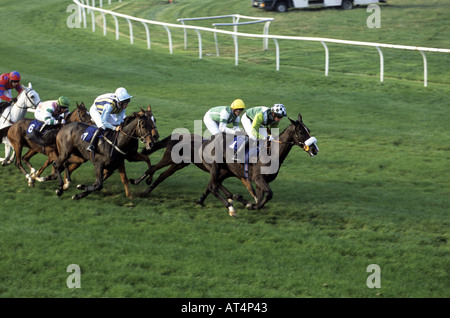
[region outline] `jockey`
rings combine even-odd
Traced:
[[[244,111],[245,107],[244,102],[240,99],[236,99],[230,106],[218,106],[214,107],[207,111],[204,116],[203,120],[207,128],[213,136],[219,133],[224,133],[233,134],[237,131],[240,131],[239,125],[240,121],[240,114]],[[233,129],[228,128],[226,124],[232,123]]]
[[[242,117],[242,124],[245,130],[249,137],[246,142],[241,145],[236,154],[235,159],[240,158],[245,150],[246,145],[248,145],[250,139],[255,141],[258,139],[266,139],[271,142],[274,139],[272,135],[268,135],[267,130],[270,130],[272,128],[278,128],[279,122],[282,118],[287,116],[286,109],[283,104],[275,104],[270,108],[263,106],[254,107],[247,110],[245,114]],[[261,130],[260,128],[266,128]]]
[[[38,121],[42,122],[48,126],[53,126],[59,124],[65,124],[64,115],[68,110],[70,106],[69,98],[62,96],[55,100],[51,100],[40,103],[37,108],[35,112],[35,117]]]
[[[0,79],[0,113],[3,111],[2,106],[8,106],[12,103],[15,103],[17,100],[17,98],[12,98],[11,89],[15,88],[19,95],[23,89],[20,83],[21,77],[18,71],[12,71],[14,72],[1,74]]]
[[[91,107],[89,112],[92,119],[94,121],[98,128],[93,137],[86,151],[94,152],[99,137],[105,129],[109,129],[118,131],[120,127],[119,126],[123,121],[126,116],[125,111],[132,97],[130,96],[125,88],[121,87],[116,89],[115,93],[109,93],[98,96]]]

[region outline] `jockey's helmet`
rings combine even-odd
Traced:
[[[14,71],[10,73],[9,76],[11,81],[14,81],[19,82],[21,79],[20,73],[16,71]]]
[[[274,104],[271,108],[271,112],[274,113],[275,116],[282,117],[286,117],[287,115],[285,106],[282,104]]]
[[[245,105],[242,99],[236,99],[232,102],[231,107],[231,109],[235,110],[238,109],[243,109],[241,110],[245,109]]]
[[[120,87],[116,89],[115,94],[120,103],[121,102],[128,100],[132,98],[132,96],[130,96],[125,88],[121,87]]]
[[[68,98],[63,96],[62,96],[60,97],[59,97],[57,101],[57,105],[61,108],[63,108],[67,110],[70,106],[70,103]]]

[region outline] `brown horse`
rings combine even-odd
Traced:
[[[274,140],[278,147],[272,147],[270,156],[260,156],[254,164],[239,163],[227,157],[226,144],[222,143],[222,147],[223,160],[208,161],[206,156],[203,157],[203,163],[210,173],[211,178],[207,188],[200,201],[202,202],[209,193],[213,193],[227,208],[231,216],[236,216],[236,213],[231,203],[218,192],[223,181],[223,175],[227,172],[240,179],[245,178],[256,185],[257,203],[248,206],[249,209],[261,209],[268,201],[272,199],[273,193],[269,185],[269,183],[275,180],[279,172],[280,168],[293,146],[297,145],[313,157],[317,154],[319,150],[316,144],[316,138],[310,135],[310,131],[303,122],[300,113],[297,121],[289,119],[291,123],[279,136],[279,140]],[[214,141],[206,141],[202,147],[204,149]],[[267,148],[262,151],[263,155]]]
[[[129,180],[133,184],[138,184],[147,177],[146,183],[151,185],[140,196],[147,196],[161,183],[177,171],[182,169],[193,163],[202,170],[209,173],[208,169],[198,157],[198,153],[201,148],[204,141],[202,136],[191,134],[173,134],[156,143],[150,150],[144,150],[143,153],[149,155],[158,150],[165,148],[163,156],[159,162],[151,167],[139,178],[135,180]],[[234,195],[220,183],[219,187],[230,203],[235,199],[245,205],[250,204],[245,200],[238,193]],[[246,178],[241,178],[242,182],[254,199],[256,199],[256,194],[250,182]],[[220,180],[222,181],[234,175],[226,169],[221,172]],[[159,170],[168,166],[170,167],[162,172],[155,181],[152,182],[154,173]],[[174,160],[173,153],[181,156],[183,160]],[[197,204],[203,205],[204,198],[198,200]]]
[[[50,142],[47,142],[45,146],[37,143],[27,138],[27,130],[34,119],[23,118],[12,125],[8,132],[8,138],[16,153],[15,165],[26,177],[29,186],[33,186],[35,180],[42,182],[48,180],[56,179],[56,175],[51,175],[45,178],[40,177],[45,168],[53,162],[57,158],[56,139],[56,134],[61,127],[61,124],[46,133],[46,139],[50,139]],[[90,117],[83,101],[81,104],[77,104],[77,109],[69,113],[65,116],[65,120],[67,123],[79,121],[88,122],[90,121]],[[48,157],[43,166],[36,172],[35,168],[30,164],[30,159],[38,153],[44,154]],[[25,155],[21,156],[23,147],[30,148]],[[30,170],[29,174],[25,169],[22,164],[22,160]]]
[[[66,174],[70,182],[70,176],[67,172],[70,157],[72,156],[81,162],[92,160],[95,168],[96,180],[92,186],[78,185],[77,188],[84,191],[80,194],[73,195],[72,199],[80,199],[88,195],[94,191],[100,191],[103,187],[103,181],[117,169],[126,179],[124,160],[134,161],[142,159],[142,155],[137,153],[138,139],[146,144],[146,148],[149,149],[159,137],[156,127],[154,118],[149,106],[149,111],[142,110],[126,117],[118,132],[107,130],[104,134],[103,141],[99,142],[97,149],[94,155],[87,151],[88,142],[82,140],[81,137],[89,125],[83,123],[77,122],[66,125],[59,132],[56,139],[56,143],[59,155],[57,159],[53,164],[58,176],[59,184],[58,188],[56,192],[58,196],[62,195],[64,188],[64,184],[61,175],[62,170],[66,169]],[[128,180],[122,180],[124,184],[128,184]]]

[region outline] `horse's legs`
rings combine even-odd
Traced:
[[[261,209],[266,203],[272,199],[273,193],[269,185],[264,178],[265,177],[259,176],[254,181],[257,187],[258,196],[258,200],[256,204],[251,208],[257,209]]]
[[[216,182],[214,180],[210,180],[207,189],[204,194],[212,193],[215,197],[220,200],[228,210],[228,214],[231,216],[236,217],[237,215],[232,203],[226,198],[222,196],[218,190],[219,186],[217,184],[213,184]]]
[[[180,163],[178,164],[172,163],[168,169],[161,173],[158,177],[141,195],[142,196],[148,195],[149,194],[162,182],[177,171],[189,165],[189,163]],[[160,169],[165,166],[159,166],[159,162],[158,164],[154,166],[150,169],[149,178],[153,176],[154,172]]]
[[[82,157],[77,156],[73,154],[72,154],[68,160],[68,164],[70,164],[70,166],[66,167],[65,174],[65,180],[63,189],[66,190],[68,189],[72,181],[71,179],[71,175],[73,171],[80,167],[82,163],[86,162],[87,160]]]
[[[22,164],[22,160],[21,156],[23,145],[19,141],[19,145],[14,144],[16,153],[16,159],[15,164],[18,169],[24,174],[27,180],[29,186],[33,186],[34,182],[32,178],[28,172],[25,169]],[[34,151],[30,149],[26,154],[30,157],[37,153],[37,152]]]
[[[14,161],[14,156],[15,152],[11,144],[7,138],[8,137],[3,137],[2,141],[5,147],[5,158],[0,158],[0,162],[2,162],[2,166],[6,166],[10,164]]]
[[[72,199],[77,200],[85,197],[94,191],[100,191],[103,187],[104,169],[102,164],[98,164],[93,165],[95,166],[96,182],[91,186],[78,185],[77,188],[80,190],[84,190],[83,192],[79,194],[75,194],[72,198]]]
[[[63,151],[59,154],[58,158],[54,161],[53,166],[58,179],[58,187],[56,191],[57,196],[61,196],[64,190],[64,185],[63,179],[61,175],[62,171],[66,168],[67,164],[66,162],[70,156],[70,153],[71,149],[65,149],[59,145],[58,144],[58,149],[63,149]]]
[[[137,153],[134,153],[130,156],[125,159],[131,162],[133,162],[145,161],[146,162],[148,167],[147,171],[149,171],[151,168],[151,162],[149,158],[149,156],[139,153],[135,152]],[[132,179],[129,179],[129,182],[134,185],[136,185],[140,183],[146,176],[145,172],[144,175],[140,177],[136,180]]]
[[[228,210],[229,215],[234,217],[237,216],[237,215],[232,203],[219,192],[219,189],[221,185],[220,174],[220,170],[219,165],[215,162],[214,161],[209,169],[211,178],[206,191],[205,190],[205,194],[208,190],[220,201],[221,201]]]
[[[118,168],[118,169],[122,182],[124,185],[126,197],[130,198],[131,200],[132,196],[129,189],[128,180],[126,173],[125,164],[125,162],[123,162]]]

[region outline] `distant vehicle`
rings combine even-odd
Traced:
[[[351,9],[355,6],[361,5],[372,4],[382,2],[383,4],[387,0],[252,0],[252,6],[257,7],[272,11],[282,12],[286,12],[289,8],[297,8],[320,7],[340,7],[347,10]]]

